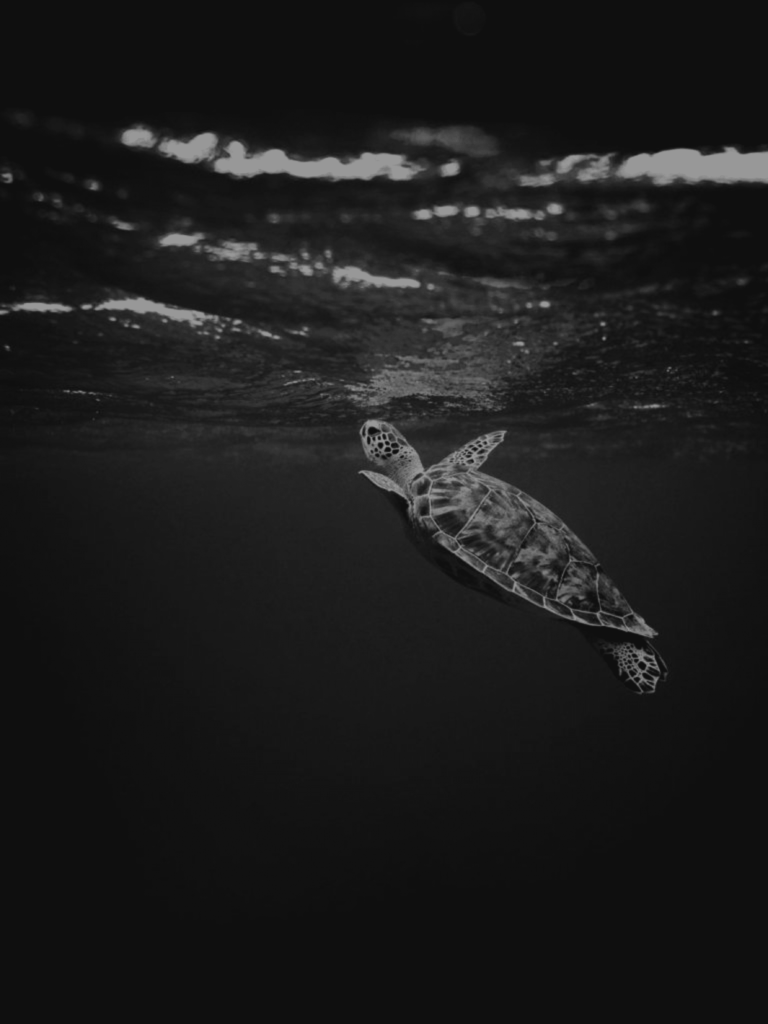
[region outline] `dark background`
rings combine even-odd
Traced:
[[[246,929],[247,934],[303,923],[323,930],[513,928],[508,940],[608,917],[618,929],[666,925],[683,934],[731,924],[755,902],[762,861],[762,719],[757,709],[764,553],[761,544],[766,496],[761,464],[559,457],[539,462],[502,450],[492,467],[553,505],[592,545],[655,628],[672,674],[656,696],[641,699],[622,689],[578,634],[543,618],[527,617],[465,590],[425,564],[405,540],[393,510],[356,472],[362,460],[351,429],[314,461],[287,447],[285,460],[244,447],[85,451],[23,450],[5,455],[6,590],[13,598],[6,621],[11,682],[30,701],[12,789],[24,808],[14,842],[24,854],[14,885],[30,921],[119,936],[184,923]],[[738,507],[738,537],[721,527]],[[428,445],[428,458],[449,445],[448,435]]]
[[[38,17],[34,10],[13,8],[4,25],[0,93],[9,105],[130,120],[171,111],[204,112],[264,124],[292,113],[303,119],[310,112],[380,117],[518,123],[540,130],[544,146],[549,133],[585,148],[745,144],[764,141],[762,33],[757,15],[732,4],[715,15],[692,9],[684,15],[667,5],[581,6],[484,4],[485,27],[473,36],[457,31],[455,3],[328,4],[223,5],[171,15],[145,4],[106,8],[101,19],[65,6]]]

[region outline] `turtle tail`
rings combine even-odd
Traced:
[[[645,637],[615,629],[583,627],[580,631],[591,645],[603,659],[617,678],[628,688],[638,694],[647,694],[654,693],[658,684],[665,681],[668,675],[668,668],[660,654]]]

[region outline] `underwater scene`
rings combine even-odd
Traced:
[[[62,117],[13,107],[0,118],[0,451],[4,496],[9,677],[36,706],[24,771],[35,787],[28,859],[41,915],[215,923],[368,917],[482,919],[577,888],[613,899],[671,884],[682,903],[748,899],[757,873],[758,742],[756,736],[766,577],[768,150],[755,147],[572,152],[562,140],[500,125],[375,118],[287,120],[284,125],[189,114],[136,121]],[[577,633],[622,630],[661,657],[649,686],[621,685],[621,669]],[[359,431],[369,420],[390,439],[364,449]],[[423,536],[407,521],[409,494],[422,520]],[[430,477],[430,468],[462,448],[461,457]],[[403,476],[395,457],[417,458]]]

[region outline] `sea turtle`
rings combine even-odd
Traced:
[[[425,471],[418,453],[394,426],[382,420],[367,420],[360,431],[365,457],[382,472],[360,471],[374,485],[384,490],[406,517],[418,549],[433,563],[463,584],[509,604],[535,606],[575,625],[604,659],[621,682],[637,694],[652,693],[668,674],[664,661],[647,639],[657,634],[632,608],[603,570],[594,555],[556,515],[522,491],[479,470],[494,448],[504,439],[505,431],[496,431],[476,438]]]

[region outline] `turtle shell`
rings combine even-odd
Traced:
[[[549,612],[582,625],[607,627],[654,637],[655,631],[637,615],[583,542],[550,510],[516,487],[473,469],[436,465],[416,477],[411,483],[411,520],[421,540],[427,540],[455,558],[447,560],[435,557],[440,567],[461,577],[462,581],[508,601],[520,598]],[[483,578],[467,579],[448,563],[457,559]]]

